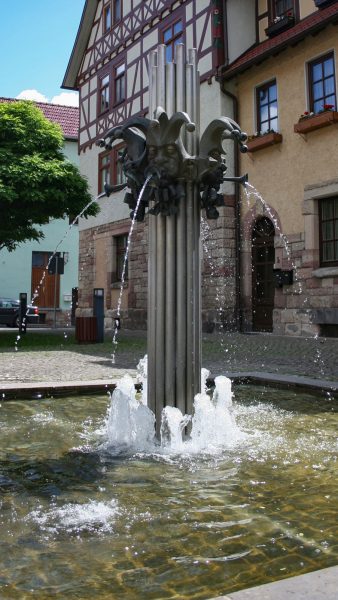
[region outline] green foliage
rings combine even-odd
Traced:
[[[34,103],[26,101],[0,103],[0,248],[6,248],[10,251],[14,250],[22,241],[43,239],[43,232],[37,227],[48,223],[50,219],[73,217],[80,214],[91,201],[87,181],[80,173],[77,167],[67,160],[62,152],[64,140],[61,128],[48,120]],[[83,212],[84,216],[95,215],[98,211],[98,205],[94,202]]]

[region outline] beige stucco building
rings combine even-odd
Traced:
[[[284,7],[286,11],[280,19],[273,17],[272,4],[266,0],[257,2],[256,27],[258,42],[223,70],[222,85],[235,93],[238,100],[238,112],[240,125],[249,135],[249,153],[240,159],[240,170],[248,172],[250,182],[259,193],[242,194],[241,211],[241,300],[244,328],[296,335],[320,334],[325,335],[338,335],[338,173],[337,169],[338,141],[336,83],[338,40],[336,27],[338,16],[338,2],[316,2],[304,0],[274,4]]]

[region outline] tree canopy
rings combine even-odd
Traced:
[[[95,215],[99,209],[95,202],[87,207],[91,200],[87,181],[80,173],[77,167],[63,155],[64,136],[60,126],[49,121],[34,103],[28,101],[0,102],[0,249],[5,248],[12,252],[20,243],[30,240],[38,240],[45,237],[39,226],[46,224],[52,219],[75,217],[85,209],[84,216]]]

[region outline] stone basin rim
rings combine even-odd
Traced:
[[[14,382],[10,383],[0,384],[0,393],[2,401],[16,400],[33,400],[69,396],[110,393],[114,390],[117,384],[117,379],[101,379],[99,380],[83,380],[59,382],[34,382],[20,383]],[[250,371],[246,372],[229,372],[224,374],[231,379],[234,384],[264,385],[270,387],[282,389],[293,389],[299,391],[307,392],[317,396],[324,393],[328,393],[337,400],[338,398],[338,381],[321,380],[303,376],[287,375],[279,375],[266,372],[261,372]],[[207,382],[209,388],[214,386],[214,377],[210,377]],[[142,384],[136,382],[135,389],[139,392],[142,388]],[[137,374],[135,370],[125,371],[133,375]]]

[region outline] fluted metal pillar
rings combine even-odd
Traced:
[[[161,214],[156,217],[149,214],[148,344],[148,405],[155,413],[158,436],[162,409],[168,405],[178,407],[183,413],[187,412],[191,414],[194,396],[200,389],[201,354],[200,295],[200,211],[197,184],[187,181],[185,199],[180,204],[178,214],[165,217]],[[185,143],[190,154],[195,155],[198,150],[199,114],[199,80],[196,58],[196,51],[190,50],[187,62],[183,45],[176,46],[176,54],[174,63],[165,64],[165,46],[161,45],[150,55],[149,70],[150,118],[153,118],[156,107],[164,108],[169,117],[176,111],[186,111],[196,126],[195,132],[186,135]]]

